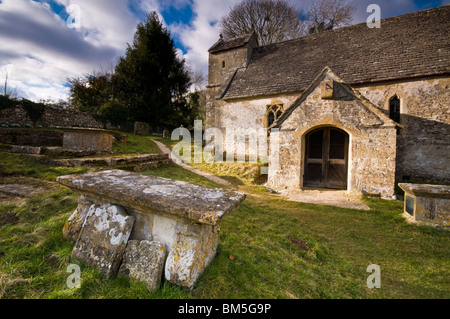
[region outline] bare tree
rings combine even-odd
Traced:
[[[205,86],[207,81],[207,77],[203,72],[199,70],[189,69],[189,73],[191,81],[191,85],[195,92],[196,91],[201,91]]]
[[[306,27],[304,22],[301,18],[302,12],[297,9],[285,0],[244,0],[231,8],[230,12],[221,19],[220,24],[220,30],[224,38],[228,39],[250,33],[253,31],[256,33],[259,45],[265,45],[299,37],[305,34]]]
[[[5,96],[11,98],[17,98],[17,92],[15,88],[13,89],[9,89],[8,86],[8,82],[10,78],[10,74],[7,69],[6,66],[3,66],[2,69],[2,73],[4,73],[4,83],[2,89],[4,97]],[[1,94],[1,90],[0,92]]]
[[[344,0],[318,0],[313,3],[308,12],[308,29],[310,34],[317,33],[327,30],[329,30],[347,25],[351,23],[353,13],[356,11],[357,7],[355,3]]]

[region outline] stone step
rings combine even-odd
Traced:
[[[130,155],[119,156],[103,157],[88,157],[82,158],[60,159],[52,159],[51,161],[55,164],[60,166],[75,167],[80,167],[84,166],[93,167],[133,167],[137,170],[152,168],[155,168],[161,165],[167,164],[171,164],[171,159],[170,161],[168,154],[152,154]]]

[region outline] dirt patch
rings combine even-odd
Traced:
[[[8,196],[17,197],[28,198],[40,193],[55,189],[58,186],[54,183],[33,178],[23,177],[10,177],[8,178],[2,178],[0,181],[0,199],[7,199]]]
[[[19,220],[15,213],[10,212],[3,215],[0,215],[0,225],[11,224],[16,224]]]
[[[289,189],[280,191],[281,195],[291,201],[315,204],[318,205],[326,205],[352,209],[363,210],[371,210],[365,203],[360,200],[359,196],[356,196],[347,194],[347,191],[341,190],[315,189],[306,189],[302,190],[298,189]]]
[[[298,238],[292,237],[294,236],[289,236],[288,238],[291,242],[292,243],[298,248],[303,251],[307,252],[311,250],[312,249],[308,246],[306,241]]]

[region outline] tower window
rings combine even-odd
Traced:
[[[225,68],[225,61],[222,61],[222,68]]]
[[[389,100],[389,118],[398,123],[400,122],[400,100],[396,95]]]

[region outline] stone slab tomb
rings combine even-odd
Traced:
[[[235,209],[245,198],[245,194],[221,189],[212,188],[164,178],[138,174],[121,170],[108,170],[89,174],[62,176],[57,178],[58,182],[82,194],[77,208],[64,227],[63,232],[66,238],[76,241],[73,256],[100,268],[109,276],[116,274],[118,270],[116,258],[121,258],[120,273],[128,274],[145,282],[150,289],[156,289],[159,285],[162,276],[171,283],[192,289],[201,274],[215,256],[219,238],[219,224],[224,217]],[[103,255],[106,260],[99,260]],[[121,245],[124,241],[126,246]]]
[[[63,132],[63,147],[69,149],[81,150],[88,151],[94,151],[100,153],[111,153],[112,149],[112,145],[114,140],[114,133],[115,132],[101,129],[85,128],[62,128]]]
[[[410,222],[441,227],[450,227],[450,185],[444,185],[418,184],[403,183],[399,183],[399,187],[405,191],[404,202],[404,212],[403,216]]]

